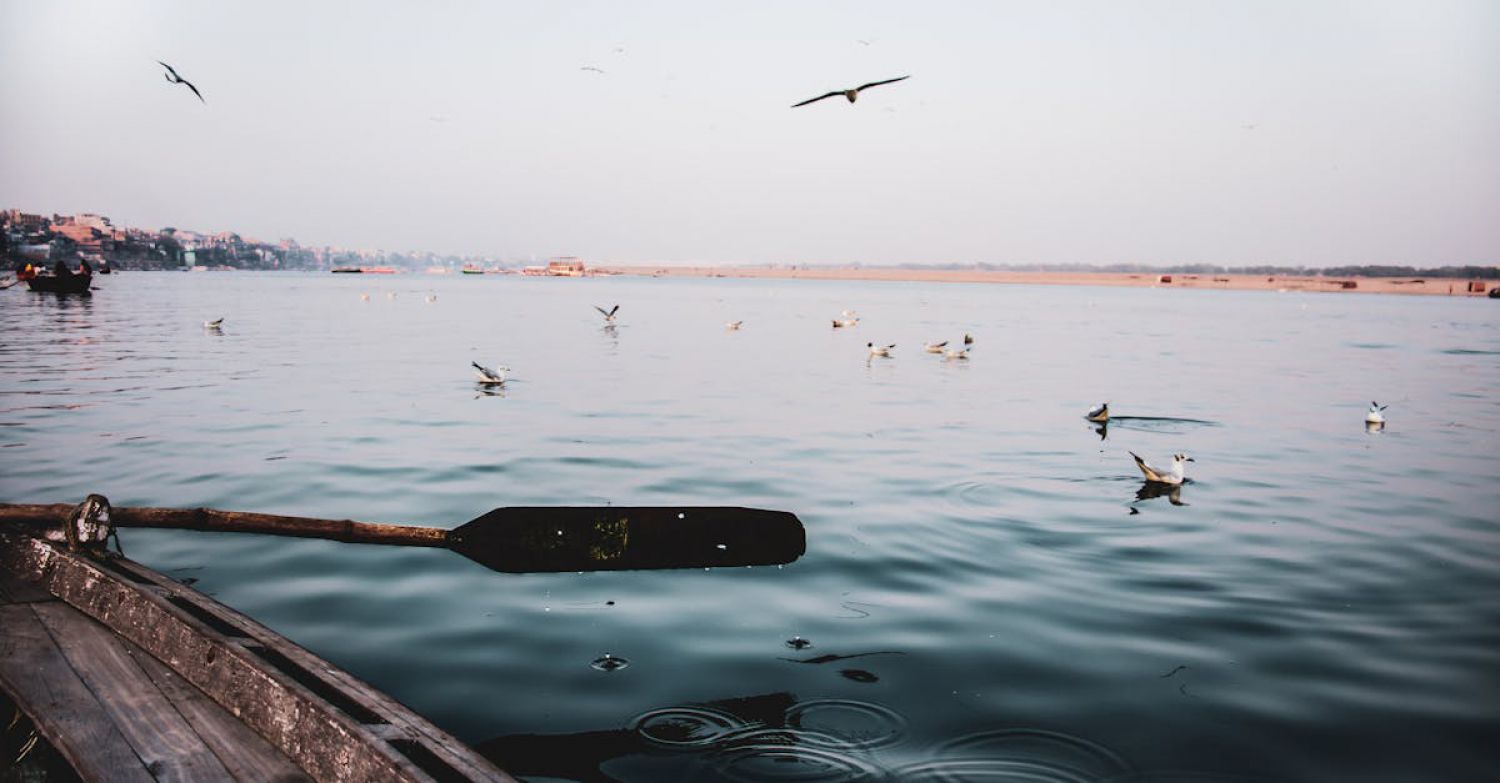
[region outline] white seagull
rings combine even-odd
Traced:
[[[894,344],[883,346],[876,346],[870,341],[867,345],[870,357],[880,357],[891,358],[891,351],[897,346]]]
[[[832,319],[832,324],[833,328],[839,328],[854,327],[858,325],[859,320],[856,316],[855,318]]]
[[[504,373],[509,371],[510,368],[503,366],[498,367],[498,372],[495,370],[471,361],[472,366],[475,368],[479,383],[486,386],[499,385],[503,385],[506,380]]]
[[[868,83],[852,89],[838,90],[831,91],[823,95],[793,104],[792,109],[828,98],[842,95],[851,103],[855,102],[860,91],[873,87],[901,81],[911,77],[908,75],[891,79]]]
[[[738,321],[728,322],[725,324],[726,330],[733,331],[739,330],[742,326],[743,322],[742,320]]]
[[[932,343],[924,343],[924,351],[930,353],[941,354],[945,352],[948,341],[942,341],[944,342]]]
[[[616,319],[616,314],[620,306],[617,304],[608,310],[598,306],[595,306],[596,311],[597,310],[604,316],[606,324],[614,324]]]
[[[968,360],[968,349],[947,349],[943,351],[944,360]]]
[[[1085,414],[1085,418],[1089,421],[1094,422],[1107,422],[1109,418],[1108,402],[1104,402],[1091,409]]]
[[[205,321],[203,324],[204,328],[212,330],[217,330],[221,328],[225,318],[221,317],[211,321]]]
[[[1365,418],[1366,424],[1379,425],[1385,425],[1385,420],[1382,412],[1387,406],[1382,406],[1377,403],[1372,401]]]
[[[1170,472],[1164,472],[1150,465],[1133,452],[1129,452],[1144,475],[1147,481],[1172,485],[1181,485],[1185,478],[1185,463],[1195,461],[1194,459],[1180,453],[1172,455],[1172,468]]]

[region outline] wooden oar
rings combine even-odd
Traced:
[[[495,509],[452,530],[415,526],[273,515],[202,508],[190,509],[112,507],[109,516],[117,527],[150,527],[311,537],[356,543],[448,548],[494,570],[513,573],[650,569],[782,564],[794,561],[805,552],[805,533],[799,518],[788,512],[724,506],[693,507],[504,507]],[[37,526],[60,526],[75,506],[59,505],[0,504],[0,523],[21,523]]]

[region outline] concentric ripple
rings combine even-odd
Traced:
[[[897,771],[896,777],[903,780],[934,781],[1023,781],[1027,783],[1088,783],[1132,773],[1130,765],[1113,751],[1085,739],[1057,732],[1034,729],[1006,729],[978,733],[959,738],[941,746],[935,752],[936,760],[914,764]]]
[[[842,750],[865,750],[890,745],[902,738],[906,729],[905,719],[889,708],[859,701],[838,699],[802,701],[786,711],[786,723],[790,727],[836,738],[839,744],[835,747]]]
[[[701,707],[675,707],[650,711],[633,719],[628,727],[652,745],[666,749],[679,750],[706,749],[719,743],[736,731],[750,728],[749,724],[731,714]]]
[[[773,744],[738,746],[727,749],[716,757],[714,766],[717,772],[729,780],[740,781],[796,781],[802,783],[847,783],[855,781],[883,781],[889,779],[885,771],[868,761],[830,749],[802,746]]]

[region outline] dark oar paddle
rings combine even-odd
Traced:
[[[208,509],[110,508],[110,518],[117,527],[148,527],[256,533],[330,539],[343,542],[448,548],[496,571],[513,573],[622,570],[783,564],[794,561],[805,552],[805,532],[797,516],[787,512],[737,507],[499,507],[453,530],[403,525],[295,517]],[[0,504],[0,521],[58,527],[75,507],[64,504],[40,505]]]

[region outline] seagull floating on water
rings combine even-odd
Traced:
[[[837,319],[832,319],[832,324],[833,328],[842,328],[858,326],[859,320],[856,316],[855,318]]]
[[[791,105],[793,109],[828,98],[842,95],[851,103],[855,102],[860,91],[874,87],[901,81],[911,77],[909,75],[900,77],[868,83],[852,89],[830,91],[826,94]]]
[[[205,100],[198,89],[190,82],[180,77],[172,66],[160,61],[156,61],[161,65],[167,69],[167,73],[163,74],[166,79],[169,83],[186,85],[201,101],[206,104]]]
[[[510,367],[500,366],[497,371],[479,364],[471,361],[472,366],[475,368],[480,384],[487,385],[503,385],[506,380],[504,373],[509,371]]]
[[[1172,485],[1181,485],[1185,479],[1185,463],[1196,460],[1181,453],[1172,455],[1172,468],[1170,472],[1164,472],[1150,465],[1133,452],[1129,452],[1144,475],[1147,481]]]
[[[1385,420],[1382,412],[1387,406],[1381,406],[1376,402],[1372,401],[1365,418],[1366,424],[1379,425],[1385,425]]]
[[[944,360],[968,360],[968,349],[947,349],[943,351]]]
[[[212,330],[216,330],[221,328],[225,318],[221,317],[211,321],[205,321],[203,324],[204,328]]]
[[[924,343],[924,352],[939,354],[943,353],[949,341],[942,341],[944,342],[932,343]]]
[[[743,322],[742,320],[738,321],[728,322],[725,324],[726,330],[733,331],[739,330],[742,326]]]
[[[1091,409],[1085,414],[1085,418],[1089,421],[1094,422],[1107,422],[1109,419],[1109,402],[1104,402]]]
[[[598,306],[595,306],[596,311],[597,310],[604,316],[606,324],[615,324],[616,314],[620,306],[617,304],[608,310]]]
[[[880,357],[891,358],[891,351],[897,346],[894,344],[883,346],[876,346],[871,342],[867,342],[870,357]]]

